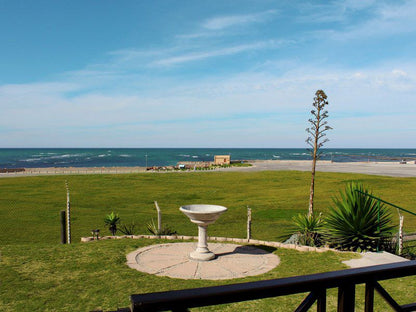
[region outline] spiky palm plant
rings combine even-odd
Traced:
[[[120,221],[120,219],[119,215],[113,212],[110,214],[106,215],[105,219],[104,220],[105,225],[109,226],[109,229],[114,237],[117,230],[117,225]]]
[[[120,225],[117,229],[117,230],[126,235],[135,235],[137,233],[136,226],[135,222],[132,222],[128,224],[120,224]]]
[[[174,235],[178,233],[173,229],[168,226],[164,226],[159,230],[155,223],[153,219],[151,219],[151,220],[147,225],[147,230],[153,235]]]
[[[319,246],[323,244],[322,238],[322,234],[321,232],[324,225],[324,221],[321,214],[318,215],[314,214],[309,215],[305,214],[298,214],[292,218],[294,226],[294,230],[298,233],[298,239],[299,243],[304,245],[311,246]]]
[[[391,214],[384,204],[362,193],[369,193],[368,189],[360,183],[349,183],[343,193],[340,193],[340,198],[333,199],[333,204],[326,219],[327,226],[326,235],[329,242],[336,248],[344,250],[359,251],[376,251],[377,247],[382,248],[391,237],[393,228]]]

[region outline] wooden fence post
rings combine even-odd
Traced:
[[[247,241],[249,242],[251,238],[251,223],[252,219],[251,214],[251,207],[250,209],[247,205]]]
[[[161,231],[161,221],[162,223],[161,216],[161,211],[158,205],[157,201],[154,201],[155,206],[157,211],[158,229],[159,234]]]
[[[71,244],[71,231],[70,214],[70,197],[68,183],[69,182],[65,181],[67,193],[67,210],[66,214],[67,220],[66,224],[67,228],[67,243],[70,244]]]
[[[60,213],[61,232],[61,242],[62,244],[66,244],[66,215],[65,210],[62,210]]]
[[[402,253],[403,249],[403,229],[404,217],[405,216],[401,215],[399,217],[399,246],[398,251],[399,257]]]

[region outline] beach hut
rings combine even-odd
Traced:
[[[230,163],[230,155],[215,155],[214,158],[214,165],[229,165]]]

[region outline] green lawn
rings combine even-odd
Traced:
[[[139,232],[145,233],[146,224],[156,216],[153,201],[157,200],[163,212],[163,223],[169,225],[182,235],[197,235],[197,228],[179,211],[178,207],[185,204],[204,203],[224,205],[230,209],[209,229],[209,236],[245,237],[247,205],[253,210],[253,237],[262,240],[275,240],[284,232],[294,214],[307,211],[310,176],[308,172],[276,172],[231,173],[214,172],[108,175],[87,175],[5,178],[0,180],[0,216],[3,221],[0,232],[1,254],[0,311],[86,311],[100,308],[109,309],[128,306],[130,294],[135,293],[208,286],[321,272],[345,268],[340,262],[355,255],[329,252],[323,254],[315,253],[302,253],[291,250],[279,249],[274,252],[281,257],[281,265],[266,274],[241,280],[219,281],[186,281],[154,276],[129,269],[125,264],[125,255],[136,248],[158,242],[149,240],[123,240],[80,243],[80,237],[90,235],[90,229],[99,228],[104,235],[110,233],[103,225],[104,216],[112,211],[120,214],[122,221],[127,222],[135,221],[139,226]],[[416,200],[416,179],[372,176],[353,174],[317,173],[315,205],[316,210],[325,213],[332,197],[337,195],[347,181],[358,180],[368,185],[375,194],[388,201],[413,211]],[[223,310],[229,311],[246,309],[260,311],[276,310],[281,311],[293,310],[303,295],[223,306]],[[66,203],[65,179],[69,182],[71,192],[73,245],[60,245],[59,211],[65,209]],[[405,303],[416,299],[411,295],[416,293],[416,282],[414,277],[384,283],[391,293]],[[405,215],[405,229],[409,232],[416,231],[416,218]],[[328,306],[333,307],[336,301],[336,294],[331,292]],[[363,299],[363,291],[359,289],[357,299]],[[378,299],[380,311],[385,311],[384,306]],[[394,210],[395,222],[397,214]]]

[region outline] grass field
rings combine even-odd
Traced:
[[[273,251],[281,257],[281,265],[266,274],[241,280],[219,281],[186,281],[154,276],[129,269],[125,264],[125,254],[140,247],[158,242],[149,240],[123,240],[80,243],[80,237],[89,236],[91,229],[100,228],[102,234],[111,234],[103,225],[104,216],[112,211],[119,213],[122,220],[127,223],[133,221],[139,225],[139,232],[145,233],[146,224],[156,216],[153,202],[157,200],[163,212],[163,223],[171,226],[181,235],[197,235],[197,228],[179,211],[178,207],[185,204],[206,203],[224,205],[230,209],[209,229],[209,236],[245,237],[247,205],[253,210],[253,237],[262,240],[276,240],[288,226],[294,213],[307,212],[310,172],[269,172],[206,172],[186,173],[58,176],[6,178],[0,179],[1,255],[0,311],[86,311],[100,308],[109,310],[129,305],[128,298],[130,294],[136,293],[207,286],[320,272],[345,268],[340,262],[355,255],[329,252],[322,254],[280,249]],[[372,189],[374,194],[388,201],[415,212],[414,204],[416,200],[416,178],[397,178],[352,174],[318,173],[315,195],[315,209],[325,214],[332,198],[350,181],[362,181]],[[224,311],[245,310],[267,311],[272,310],[284,311],[293,310],[303,295],[223,306]],[[59,211],[66,208],[65,179],[70,184],[71,196],[73,245],[60,245]],[[416,279],[412,277],[383,283],[390,291],[404,303],[412,301],[416,292]],[[409,232],[416,231],[416,218],[405,215],[405,230]],[[329,312],[335,304],[336,297],[334,293],[329,300]],[[380,311],[388,311],[378,299]],[[362,299],[363,295],[361,289],[356,296]],[[397,212],[393,211],[393,215],[398,222]]]

